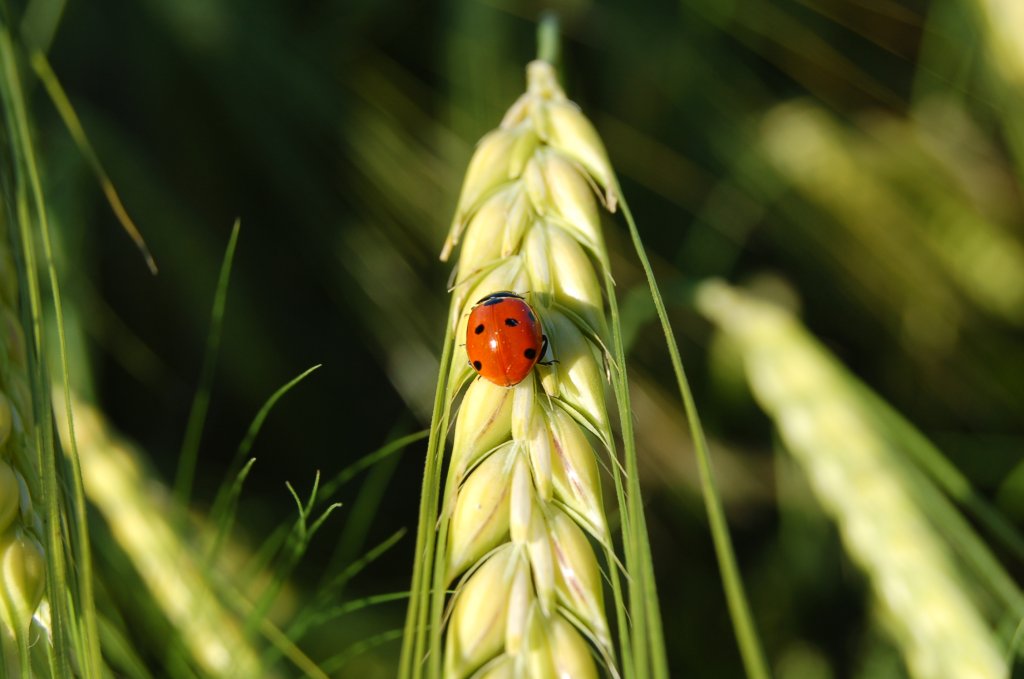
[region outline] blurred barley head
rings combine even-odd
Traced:
[[[41,518],[33,506],[41,491],[38,459],[33,447],[33,416],[27,369],[26,339],[17,312],[17,282],[5,220],[0,216],[0,316],[2,327],[0,334],[0,616],[4,638],[15,642],[15,648],[7,647],[4,660],[27,658],[32,620],[44,594],[46,557],[41,542],[44,535]]]
[[[993,634],[956,566],[949,540],[954,527],[940,520],[941,513],[926,501],[921,487],[928,485],[904,458],[893,436],[882,429],[870,403],[856,383],[787,311],[717,281],[704,283],[697,298],[702,311],[715,322],[741,355],[754,396],[776,422],[782,440],[805,472],[811,489],[836,523],[850,556],[865,570],[886,626],[899,644],[911,675],[920,679],[1007,677],[1006,662]]]

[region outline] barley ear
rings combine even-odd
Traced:
[[[597,676],[599,664],[610,677],[619,675],[604,600],[604,584],[595,544],[610,555],[611,543],[601,495],[598,455],[612,456],[612,430],[607,408],[603,340],[607,329],[601,285],[608,260],[600,225],[600,204],[593,189],[600,187],[604,205],[616,203],[617,190],[603,149],[591,127],[560,88],[551,65],[540,61],[529,64],[527,92],[513,104],[499,128],[484,137],[471,160],[442,260],[462,242],[450,315],[456,345],[465,337],[467,318],[475,301],[495,291],[510,290],[525,295],[538,316],[555,362],[538,366],[520,383],[509,388],[474,378],[459,397],[459,389],[472,375],[464,347],[453,346],[446,404],[457,410],[439,534],[441,558],[434,576],[435,590],[457,580],[448,623],[436,632],[432,648],[440,649],[443,634],[443,661],[431,659],[428,674],[455,678],[473,676]],[[605,568],[615,571],[617,558],[605,559]]]

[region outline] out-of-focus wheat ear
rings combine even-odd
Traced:
[[[754,396],[774,420],[784,443],[805,472],[813,492],[836,523],[851,556],[865,570],[887,627],[893,632],[913,676],[928,679],[1006,677],[1007,667],[994,635],[970,596],[943,533],[951,526],[936,526],[922,501],[927,483],[902,456],[902,452],[877,428],[878,420],[852,379],[787,311],[717,281],[703,285],[698,294],[698,306],[740,349]],[[937,509],[945,500],[935,499]]]
[[[16,517],[21,505],[21,487],[15,471],[8,463],[0,460],[0,534],[10,527]]]
[[[34,614],[42,598],[45,587],[45,556],[41,543],[20,528],[14,527],[6,531],[0,538],[0,614],[5,625],[15,633],[15,637],[27,635]]]
[[[137,573],[155,609],[162,611],[167,623],[187,650],[201,676],[212,678],[275,676],[261,658],[257,641],[245,633],[241,613],[223,601],[218,585],[209,576],[211,570],[194,548],[195,526],[183,533],[175,527],[171,490],[154,480],[141,461],[141,451],[115,431],[101,413],[86,401],[75,399],[71,402],[75,413],[75,432],[82,461],[84,487],[90,501],[109,526],[111,536]],[[61,441],[67,446],[70,434],[61,399],[54,398]],[[261,630],[271,629],[271,622],[260,620]],[[251,609],[253,604],[243,603],[243,609]]]

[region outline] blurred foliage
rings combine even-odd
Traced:
[[[807,328],[859,378],[930,438],[978,490],[1020,526],[1024,521],[1024,64],[1014,0],[686,0],[674,3],[552,2],[562,19],[564,84],[602,133],[661,279],[714,454],[757,624],[778,677],[901,677],[906,671],[866,593],[865,584],[748,393],[736,360],[693,309],[694,285],[710,275],[745,284],[771,273],[771,296],[798,310]],[[535,55],[534,22],[545,6],[532,2],[288,2],[267,0],[15,1],[25,43],[45,50],[97,153],[161,268],[154,277],[115,217],[43,88],[35,86],[33,104],[68,305],[86,350],[71,356],[73,377],[117,428],[138,442],[159,475],[172,484],[203,362],[218,271],[235,217],[242,221],[192,498],[201,512],[238,470],[231,463],[253,417],[276,389],[315,363],[324,366],[279,399],[250,450],[256,459],[241,494],[235,534],[255,548],[296,511],[283,480],[307,491],[318,469],[328,479],[377,447],[428,422],[447,301],[448,268],[436,261],[472,147],[522,89],[524,65]],[[626,321],[648,511],[673,676],[739,676],[742,671],[724,604],[666,353],[624,230],[610,220],[608,238]],[[288,596],[308,601],[377,545],[415,522],[423,445],[416,444],[394,466],[381,465],[323,500],[343,503],[325,522],[291,573]],[[335,623],[307,625],[298,645],[335,675],[390,676],[403,602],[391,601],[349,612]],[[413,540],[407,535],[354,578],[349,599],[407,589]],[[125,642],[147,663],[162,657],[160,632],[141,624]],[[1018,582],[1023,564],[995,547]]]

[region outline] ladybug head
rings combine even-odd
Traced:
[[[508,298],[525,299],[521,296],[511,291],[500,291],[491,293],[479,300],[475,305],[482,305],[487,306],[499,303],[503,300]]]

